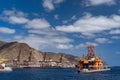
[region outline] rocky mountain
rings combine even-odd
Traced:
[[[38,51],[32,48],[28,45],[24,43],[12,42],[4,42],[0,41],[0,57],[4,57],[4,58],[8,59],[7,64],[12,65],[15,65],[13,64],[15,60],[16,61],[19,61],[20,63],[21,64],[22,64],[26,61],[31,61],[35,63],[33,64],[37,64],[37,62],[45,60],[44,61],[52,60],[52,61],[65,63],[68,62],[72,64],[75,64],[77,62],[78,58],[78,57],[68,54],[61,53],[45,52]]]

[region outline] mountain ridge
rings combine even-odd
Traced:
[[[76,63],[78,59],[79,58],[70,54],[60,53],[50,52],[44,52],[38,51],[33,48],[31,48],[28,44],[24,43],[14,42],[8,42],[0,41],[0,56],[3,56],[8,59],[8,60],[7,64],[11,65],[15,65],[13,63],[15,62],[12,62],[16,60],[20,62],[20,64],[24,64],[24,61],[29,61],[29,60],[33,62],[35,63],[33,64],[38,64],[38,61],[43,61],[44,59],[45,53],[46,53],[46,57],[45,57],[47,61],[51,59],[54,61],[59,62],[60,62],[60,60],[61,56],[63,61],[62,62],[63,64],[67,64],[65,63],[68,62],[71,64],[76,64]]]

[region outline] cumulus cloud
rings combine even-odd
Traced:
[[[50,26],[49,22],[44,19],[34,19],[30,21],[26,24],[26,26],[24,27],[29,28],[38,29],[49,28]]]
[[[56,31],[49,28],[45,29],[38,29],[28,30],[29,33],[41,35],[53,36],[57,36],[61,34],[62,34],[64,33],[60,33],[60,34]]]
[[[116,4],[115,0],[86,0],[85,4],[86,2],[86,6],[93,6],[105,4],[108,5],[112,5]]]
[[[43,5],[43,7],[48,9],[49,10],[54,10],[54,6],[52,2],[52,0],[44,0]]]
[[[108,39],[106,38],[96,38],[95,41],[99,43],[110,43],[112,42]]]
[[[95,34],[91,33],[89,33],[85,32],[87,33],[83,33],[79,36],[81,37],[79,38],[88,39],[96,37]]]
[[[17,35],[13,37],[15,38],[13,39],[19,40],[23,38],[23,36],[21,35]]]
[[[57,50],[58,49],[63,49],[61,50],[65,49],[69,49],[73,48],[73,45],[70,43],[74,41],[73,40],[65,36],[66,35],[62,32],[60,32],[50,28],[46,28],[48,29],[37,29],[29,30],[30,35],[31,34],[35,34],[40,35],[35,37],[39,37],[40,40],[44,41],[46,42],[41,42],[36,45],[38,45],[37,48],[40,48],[38,47],[42,45],[42,47],[44,46],[44,47],[45,48],[50,47],[48,48],[53,48]],[[33,42],[35,41],[33,40],[32,40]],[[45,47],[44,44],[45,45],[46,45]],[[41,39],[40,38],[41,36]]]
[[[62,48],[67,49],[69,49],[65,47],[66,44],[66,46],[69,45],[72,41],[73,43],[73,40],[69,38],[62,36],[42,36],[31,34],[32,35],[25,36],[25,37],[21,39],[17,39],[18,41],[23,42],[24,42],[37,49],[44,49],[49,48],[53,48],[57,49],[61,47],[60,46],[58,48],[58,44],[59,45],[61,44],[64,45],[64,47],[61,48],[64,49]]]
[[[113,34],[120,34],[120,30],[118,29],[116,30],[112,30],[108,33]]]
[[[14,16],[15,15],[19,17],[23,17],[27,16],[27,14],[21,11],[17,11],[16,9],[11,9],[13,10],[5,10],[3,11],[3,15],[10,16]]]
[[[66,24],[70,21],[68,20],[63,20],[62,23],[64,24]]]
[[[8,22],[12,24],[24,24],[25,26],[23,27],[27,28],[38,29],[46,28],[50,27],[50,25],[48,21],[43,18],[35,18],[31,20],[27,18],[26,19],[27,14],[23,12],[19,11],[12,9],[14,10],[4,10],[0,17],[0,19],[1,19]]]
[[[55,5],[57,5],[63,2],[63,0],[43,0],[43,4],[42,4],[44,8],[49,9],[47,10],[51,10],[50,11],[55,9]]]
[[[1,19],[8,22],[12,24],[17,24],[21,25],[22,23],[22,25],[28,32],[28,34],[24,35],[25,33],[24,31],[22,34],[18,34],[17,36],[17,33],[14,37],[14,40],[27,43],[28,44],[32,47],[38,49],[38,50],[41,49],[51,48],[56,49],[68,49],[72,48],[72,44],[70,44],[74,41],[73,40],[65,36],[66,35],[62,32],[56,31],[53,27],[52,29],[50,24],[46,19],[42,18],[34,18],[30,20],[31,19],[26,18],[27,15],[23,12],[15,10],[6,10],[1,14],[1,16],[2,14]],[[10,34],[15,33],[15,30],[14,29],[4,28],[6,27],[1,27],[0,29],[0,33]],[[53,2],[56,4],[57,4],[61,2],[61,0],[58,0]],[[55,15],[56,19],[58,18],[58,15]]]
[[[15,30],[13,29],[8,28],[4,27],[0,27],[0,33],[7,34],[11,34],[15,33]]]
[[[69,49],[73,48],[73,45],[69,44],[70,45],[66,44],[61,44],[57,45],[57,48],[60,49]]]
[[[92,42],[84,42],[86,43],[81,43],[75,47],[75,49],[79,49],[87,47],[89,45],[99,46],[97,45],[99,44]]]
[[[2,14],[0,15],[0,19],[1,19],[5,21],[7,21],[12,24],[24,24],[28,22],[29,20],[26,18],[27,14],[23,13],[25,12],[15,10],[15,9],[11,10],[4,10]]]
[[[29,20],[23,17],[10,16],[9,19],[8,19],[10,23],[15,24],[24,24],[28,22]]]
[[[111,39],[117,39],[115,40],[120,39],[120,36],[112,36]]]
[[[79,19],[75,22],[73,24],[69,25],[56,26],[55,30],[56,28],[56,30],[65,32],[70,33],[81,33],[82,35],[86,35],[90,36],[88,35],[89,33],[91,37],[92,34],[103,32],[101,31],[111,30],[115,28],[119,28],[120,26],[120,22],[119,24],[120,20],[120,16],[118,15],[113,15],[109,17],[103,16],[96,16],[88,15],[90,16],[86,15],[85,16]]]

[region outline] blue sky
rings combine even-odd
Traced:
[[[0,40],[3,41],[9,41],[9,42],[13,41],[24,42],[28,44],[32,47],[36,49],[41,51],[54,52],[62,52],[71,54],[79,56],[86,53],[86,46],[90,44],[92,44],[96,46],[96,51],[97,55],[101,55],[102,57],[109,65],[114,66],[120,66],[120,63],[116,62],[120,60],[120,46],[119,48],[120,42],[120,1],[118,0],[1,0],[0,5]]]

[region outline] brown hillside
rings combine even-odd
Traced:
[[[22,64],[24,60],[25,62],[25,60],[28,61],[30,55],[32,55],[32,61],[38,61],[42,60],[42,56],[39,52],[32,48],[27,45],[28,44],[23,43],[11,42],[12,43],[7,43],[1,46],[0,49],[0,56],[4,57],[8,59],[11,64],[13,60],[17,60],[19,56],[19,59]]]
[[[66,62],[70,63],[71,64],[76,63],[78,58],[79,57],[76,57],[72,55],[60,53],[46,52],[40,52],[30,47],[26,44],[25,43],[11,42],[4,42],[0,41],[0,56],[3,57],[4,57],[9,60],[8,61],[7,63],[10,65],[13,65],[14,61],[18,61],[21,63],[19,64],[24,64],[25,61],[29,61],[34,62],[34,64],[40,63],[38,62],[40,61],[44,61],[46,60],[47,61],[51,60],[59,63],[61,62],[62,64],[66,64]],[[46,53],[46,57],[45,55]],[[45,58],[45,60],[43,59]]]

